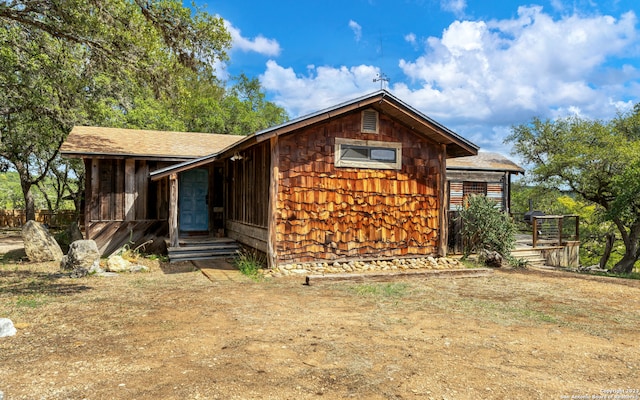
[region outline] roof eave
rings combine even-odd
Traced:
[[[520,169],[512,168],[504,168],[476,167],[468,166],[470,167],[464,166],[449,166],[445,167],[449,170],[453,170],[476,171],[486,171],[507,172],[517,174],[525,174],[525,170],[521,168]]]
[[[146,160],[170,161],[181,162],[190,160],[197,157],[193,156],[179,156],[167,155],[145,154],[123,153],[113,153],[91,152],[60,151],[60,155],[69,158],[116,158],[120,159],[131,158]]]

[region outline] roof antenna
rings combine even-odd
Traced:
[[[373,82],[380,82],[380,88],[381,90],[385,89],[385,84],[388,85],[389,79],[384,73],[378,73],[376,78],[373,79]]]

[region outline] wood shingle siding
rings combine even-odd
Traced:
[[[439,146],[415,135],[405,127],[380,114],[379,134],[362,133],[360,127],[360,113],[352,113],[342,118],[305,129],[297,134],[281,137],[279,141],[280,155],[276,234],[278,262],[301,262],[315,260],[336,260],[354,258],[394,257],[409,255],[428,255],[437,253],[439,231],[438,210],[438,196],[441,179],[438,151]],[[398,142],[404,144],[401,170],[390,170],[355,168],[335,168],[334,147],[336,137],[352,139]]]

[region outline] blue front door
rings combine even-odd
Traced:
[[[180,231],[188,232],[201,231],[208,231],[209,227],[208,196],[208,187],[209,175],[207,169],[194,169],[180,173],[179,186],[179,219]]]

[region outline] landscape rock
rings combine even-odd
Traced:
[[[64,256],[61,262],[61,269],[64,271],[71,271],[71,277],[80,277],[102,271],[100,267],[100,253],[94,240],[79,240],[71,243],[68,254]]]
[[[595,272],[604,273],[608,272],[608,270],[600,268],[600,267],[597,263],[596,265],[588,266],[582,266],[577,269],[579,273],[580,272]]]
[[[490,267],[501,268],[504,261],[503,256],[499,253],[495,251],[492,251],[484,249],[478,253],[478,257],[479,261]]]
[[[60,246],[46,228],[45,226],[38,222],[31,220],[24,225],[21,232],[24,243],[25,252],[30,261],[35,262],[57,261],[63,258],[63,253]]]
[[[149,270],[149,268],[143,265],[139,265],[135,264],[137,265],[132,265],[131,269],[130,267],[130,271],[131,273],[144,272],[148,272]]]
[[[262,269],[261,273],[267,276],[275,277],[286,276],[315,274],[356,273],[362,273],[380,271],[401,271],[423,269],[450,269],[465,268],[457,259],[442,257],[437,258],[431,257],[419,257],[417,258],[398,259],[382,260],[358,261],[323,263],[305,263],[280,265],[276,268],[272,269]]]
[[[112,272],[127,272],[131,270],[132,264],[131,262],[125,259],[119,255],[113,255],[107,259],[106,270]]]
[[[0,337],[4,337],[13,336],[17,333],[17,331],[13,324],[11,320],[7,318],[0,318]]]

